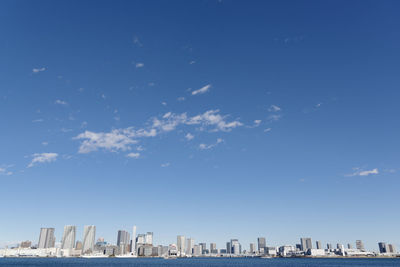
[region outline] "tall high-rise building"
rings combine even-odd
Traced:
[[[396,254],[396,249],[394,245],[392,244],[388,244],[387,247],[387,252],[390,253]]]
[[[255,243],[250,243],[250,245],[249,250],[250,254],[254,254],[256,251],[256,247]]]
[[[379,248],[379,252],[382,253],[387,253],[387,247],[385,242],[379,242],[378,244]]]
[[[215,253],[216,249],[217,251],[216,243],[210,243],[210,253]]]
[[[360,240],[356,240],[356,249],[360,250],[361,251],[365,251],[364,245],[362,241]]]
[[[178,235],[177,238],[177,249],[179,253],[180,256],[183,256],[185,253],[185,236],[181,235]]]
[[[309,249],[312,249],[312,243],[311,238],[302,238],[300,239],[301,247],[302,251],[305,251]]]
[[[348,243],[347,247],[348,249],[352,249],[353,248],[352,244]]]
[[[84,232],[82,246],[82,252],[83,254],[88,253],[92,253],[94,249],[95,241],[96,230],[96,226],[92,225],[85,225],[84,228]]]
[[[38,245],[38,248],[51,248],[55,247],[55,238],[54,234],[55,230],[54,228],[41,228],[40,233]]]
[[[119,230],[118,232],[117,241],[117,245],[118,247],[122,245],[127,246],[125,245],[129,245],[130,241],[130,236],[129,232],[128,232],[124,230]]]
[[[318,249],[322,249],[322,245],[321,241],[316,241],[316,248]]]
[[[136,249],[136,226],[133,226],[132,232],[131,247],[131,251],[135,256],[137,252]]]
[[[207,251],[206,244],[207,243],[199,243],[199,245],[201,248],[201,254],[206,254],[206,249]]]
[[[241,254],[241,246],[238,240],[239,239],[231,239],[230,243],[231,247],[231,254],[233,254],[237,255]]]
[[[76,234],[76,226],[69,225],[65,225],[67,226],[64,226],[64,230],[62,238],[61,249],[73,249],[75,244]]]
[[[231,244],[232,243],[228,242],[226,244],[226,252],[227,254],[231,254],[232,252]]]
[[[78,250],[82,250],[82,242],[80,241],[76,241],[75,248]]]
[[[136,242],[138,248],[139,245],[141,245],[145,244],[145,234],[138,234],[136,238]]]
[[[188,238],[186,241],[186,255],[192,255],[195,242],[193,238]]]
[[[145,236],[145,244],[148,245],[153,245],[153,232],[147,232]]]
[[[327,249],[330,250],[334,249],[333,248],[332,244],[330,243],[327,244]]]
[[[258,237],[257,242],[258,240],[258,250],[259,252],[263,252],[265,251],[266,243],[266,238],[264,237]]]

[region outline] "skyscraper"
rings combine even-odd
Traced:
[[[135,255],[137,254],[136,247],[136,226],[133,226],[132,233],[131,248],[131,252]]]
[[[379,248],[379,252],[382,253],[387,253],[387,247],[385,242],[379,242],[378,244]]]
[[[260,253],[265,251],[266,243],[266,238],[264,237],[258,237],[257,242],[258,240],[258,250]]]
[[[76,234],[76,226],[69,225],[65,225],[67,226],[64,226],[64,230],[63,234],[62,239],[61,249],[73,249],[75,244]]]
[[[318,249],[322,249],[322,245],[321,241],[316,241],[316,248]]]
[[[82,247],[82,253],[84,254],[93,252],[95,243],[96,227],[97,226],[91,225],[85,225],[84,228],[84,233]]]
[[[360,240],[356,240],[356,248],[361,251],[365,251],[364,245],[362,241]]]
[[[216,253],[217,248],[216,247],[216,243],[210,243],[210,253]]]
[[[302,251],[305,251],[309,249],[312,249],[312,243],[311,238],[302,238],[300,239],[301,247]]]
[[[396,249],[394,245],[392,244],[388,244],[386,248],[387,248],[387,252],[390,253],[396,254],[394,253],[396,253]]]
[[[55,230],[54,228],[41,228],[40,233],[38,245],[38,248],[50,248],[55,247],[55,238],[54,234]]]
[[[250,243],[250,247],[249,250],[250,254],[254,254],[256,252],[256,248],[255,243]]]
[[[241,252],[241,246],[238,240],[239,239],[231,239],[230,243],[231,247],[231,253],[237,255],[239,255]]]
[[[193,238],[188,238],[186,241],[186,255],[192,255],[195,241],[194,240]]]
[[[207,243],[199,243],[199,245],[201,248],[201,254],[206,254],[206,249],[207,251],[206,244]]]
[[[130,242],[130,236],[129,232],[128,232],[124,230],[120,230],[118,231],[117,240],[117,245],[118,247],[122,245],[126,245],[125,246],[129,244]]]
[[[153,232],[147,232],[145,236],[145,244],[148,245],[153,245]]]
[[[177,249],[181,257],[182,256],[185,254],[185,236],[181,235],[178,235],[177,238]]]

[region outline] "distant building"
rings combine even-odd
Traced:
[[[117,246],[121,255],[126,254],[130,251],[130,233],[124,230],[120,230],[118,231],[117,240]]]
[[[148,245],[153,245],[153,232],[147,232],[145,236],[145,244]]]
[[[392,244],[388,244],[386,248],[387,248],[387,252],[389,253],[396,254],[396,249],[394,245]]]
[[[231,244],[232,243],[228,242],[226,244],[226,252],[227,254],[231,254],[232,250],[231,252]]]
[[[321,241],[316,241],[316,248],[318,249],[322,249],[322,245]]]
[[[333,248],[332,244],[331,243],[327,243],[327,248],[328,250],[332,250]]]
[[[194,245],[193,250],[193,254],[194,256],[198,256],[202,255],[202,246],[198,245]]]
[[[379,252],[382,253],[387,253],[387,248],[386,243],[382,242],[379,242],[378,244],[379,248]]]
[[[362,241],[360,240],[356,240],[356,248],[361,251],[365,251],[364,245]]]
[[[179,252],[180,256],[183,256],[185,253],[185,236],[181,235],[178,235],[177,238],[177,251]]]
[[[348,242],[348,246],[347,244],[348,249],[353,249],[352,245],[349,243]]]
[[[136,226],[133,226],[132,233],[131,248],[131,252],[135,255],[137,254],[136,245]]]
[[[28,240],[26,241],[21,242],[20,247],[23,248],[30,248],[32,244],[32,242]]]
[[[250,254],[255,254],[256,252],[256,247],[255,243],[250,243],[250,249],[249,250]]]
[[[215,251],[217,250],[216,243],[210,243],[210,253],[215,254],[219,253],[217,252],[219,251]]]
[[[186,255],[191,255],[193,254],[193,250],[195,242],[193,238],[188,238],[186,241]]]
[[[92,225],[85,225],[84,228],[84,232],[82,246],[82,254],[88,253],[92,253],[94,250],[95,240],[96,230],[96,226]]]
[[[75,244],[76,234],[76,226],[69,225],[65,225],[67,226],[64,226],[64,230],[62,238],[61,247],[61,249],[73,249]]]
[[[77,241],[75,247],[77,250],[82,250],[82,242],[81,241]]]
[[[54,234],[55,230],[54,228],[41,228],[40,233],[38,245],[38,248],[51,248],[55,247],[55,238]]]
[[[303,251],[307,251],[308,249],[312,249],[312,243],[311,238],[301,238],[300,240],[301,246],[301,250]]]
[[[239,239],[231,239],[230,243],[231,247],[231,254],[237,255],[241,254],[241,246],[238,240]]]
[[[199,243],[199,245],[201,248],[201,254],[206,254],[207,250],[206,245],[206,243]]]
[[[260,253],[264,253],[266,245],[266,238],[264,237],[258,237],[257,241],[258,245],[258,250]]]

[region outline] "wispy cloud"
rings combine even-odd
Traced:
[[[192,95],[204,94],[204,93],[208,92],[211,87],[211,84],[209,84],[197,90],[193,91],[192,90]]]
[[[55,104],[61,105],[65,105],[64,106],[69,104],[65,101],[58,99],[55,101]]]
[[[276,112],[281,111],[281,108],[280,107],[275,105],[271,105],[268,109],[268,111],[272,112]]]
[[[212,144],[205,144],[203,143],[199,145],[199,149],[202,150],[208,150],[213,148],[224,141],[223,139],[219,138],[218,138],[216,142]]]
[[[190,134],[192,133],[187,133],[185,136],[185,138],[189,141],[193,139],[194,139],[194,135]]]
[[[32,69],[32,73],[37,73],[45,71],[47,69],[44,67],[40,68],[34,68]]]
[[[36,119],[31,121],[34,123],[37,123],[45,121],[42,119]]]
[[[357,168],[353,168],[354,172],[350,174],[344,175],[347,176],[367,176],[377,174],[379,174],[379,170],[376,168],[375,168],[371,170],[364,170],[360,168],[356,167]]]
[[[14,165],[3,165],[1,166],[0,167],[0,176],[5,175],[5,176],[9,176],[13,174],[13,172],[8,169]]]
[[[137,68],[141,68],[144,67],[144,63],[139,63],[141,62],[137,63],[136,63],[135,67]]]
[[[263,132],[269,132],[273,129],[269,128],[267,128],[263,130],[265,131]]]
[[[185,97],[178,97],[177,100],[181,102],[185,100]]]
[[[193,126],[199,127],[196,130],[214,132],[220,132],[218,131],[228,132],[235,128],[243,125],[240,121],[236,120],[230,121],[227,120],[227,115],[224,116],[219,114],[219,110],[210,110],[192,117],[188,117],[186,113],[176,114],[169,111],[160,117],[154,117],[147,123],[147,127],[138,129],[133,127],[119,129],[115,129],[110,132],[98,132],[86,131],[73,138],[82,141],[79,148],[79,153],[85,154],[102,149],[110,152],[125,151],[130,150],[132,145],[138,143],[141,138],[154,137],[160,134],[171,132],[180,126],[184,126],[188,127]],[[192,134],[188,134],[184,137],[189,140],[193,138]]]
[[[28,166],[28,168],[32,167],[37,164],[40,163],[47,163],[55,161],[57,159],[58,155],[57,153],[36,153],[32,155],[33,159],[32,160]]]
[[[269,122],[278,121],[280,118],[281,120],[282,115],[272,114],[273,115],[269,115],[267,119]]]
[[[133,39],[133,44],[138,45],[136,46],[142,47],[143,45],[140,41],[138,37],[136,36],[134,36]]]
[[[130,158],[135,158],[135,159],[139,158],[140,154],[141,153],[136,153],[132,152],[126,155],[126,156]]]
[[[169,162],[161,164],[161,167],[169,167],[170,165],[170,163]]]

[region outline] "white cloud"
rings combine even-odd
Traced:
[[[374,168],[376,169],[364,171],[359,172],[359,175],[362,176],[367,176],[371,174],[378,174],[379,172],[377,168]]]
[[[357,168],[353,168],[354,171],[355,169],[355,172],[351,174],[345,175],[346,176],[366,176],[375,174],[379,174],[379,172],[377,168],[375,168],[371,170],[363,170],[359,168],[355,167]]]
[[[258,127],[261,123],[263,121],[259,120],[254,120],[254,127]]]
[[[44,67],[40,68],[33,68],[32,71],[33,73],[37,73],[45,71],[47,69]]]
[[[209,126],[215,126],[215,130],[214,128],[213,131],[231,131],[232,129],[243,125],[242,123],[238,121],[234,121],[228,122],[225,120],[227,116],[222,116],[219,114],[219,110],[210,110],[208,111],[207,111],[202,114],[189,118],[186,124],[191,125],[201,125],[203,128]]]
[[[142,47],[143,45],[140,41],[138,37],[136,36],[134,36],[133,39],[133,44],[138,45],[136,46]]]
[[[263,131],[265,132],[269,132],[273,129],[270,128],[268,128]]]
[[[178,97],[177,100],[181,102],[185,100],[185,97]]]
[[[208,145],[203,143],[199,145],[199,149],[202,150],[206,150],[214,148],[216,146],[224,141],[223,139],[219,138],[218,138],[216,142],[212,144],[208,144]]]
[[[43,142],[42,143],[43,146],[47,146],[48,144],[49,143],[45,141]]]
[[[140,154],[141,153],[135,153],[133,152],[126,155],[126,156],[130,158],[135,158],[135,159],[139,158]]]
[[[283,116],[279,115],[274,114],[270,115],[269,115],[267,119],[269,120],[267,121],[274,122],[272,121],[277,121]]]
[[[58,99],[55,101],[55,104],[62,105],[67,105],[69,104],[65,101]]]
[[[194,139],[194,135],[190,134],[192,133],[187,133],[185,136],[185,138],[189,141],[193,139]]]
[[[164,106],[167,106],[167,103],[165,102],[160,103]]]
[[[141,68],[144,67],[144,63],[139,63],[141,62],[137,63],[136,63],[135,67],[137,68]]]
[[[40,163],[47,163],[55,161],[57,159],[58,155],[57,153],[36,153],[32,155],[33,159],[32,160],[28,166],[28,168],[33,167],[35,164]]]
[[[9,176],[13,174],[13,172],[8,170],[8,168],[12,167],[12,165],[3,165],[5,166],[1,166],[0,169],[0,176],[5,175],[5,176]]]
[[[161,167],[166,167],[170,166],[170,163],[169,162],[161,164]]]
[[[197,90],[193,91],[192,90],[192,95],[203,94],[207,92],[208,92],[211,87],[211,84],[209,84]]]
[[[268,110],[268,111],[272,112],[276,112],[281,111],[281,108],[280,107],[275,105],[271,105]]]
[[[31,121],[34,123],[42,122],[45,120],[41,119],[36,119]]]
[[[115,129],[108,133],[101,132],[97,133],[89,131],[85,131],[85,132],[78,135],[73,139],[81,139],[85,140],[80,144],[79,153],[85,154],[93,151],[97,151],[99,149],[104,149],[108,151],[114,152],[120,150],[125,151],[130,149],[130,145],[138,142],[132,139],[131,135],[128,130]]]

